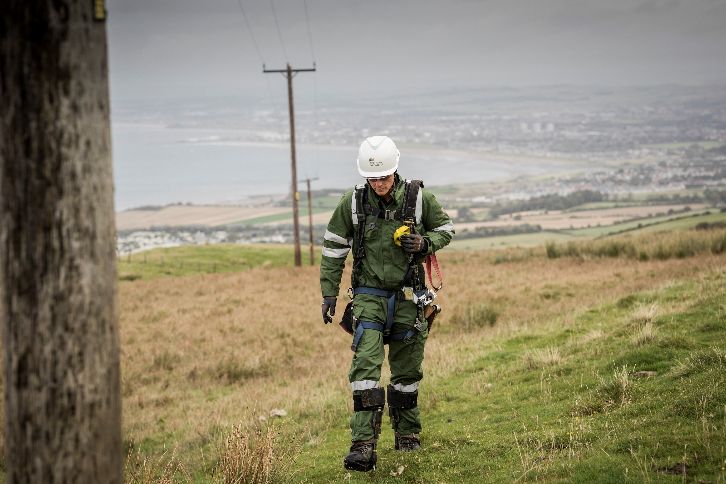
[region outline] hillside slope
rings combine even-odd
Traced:
[[[428,342],[420,400],[424,415],[423,451],[412,455],[394,455],[387,416],[380,448],[380,467],[373,474],[349,476],[340,463],[348,445],[350,337],[336,327],[321,324],[318,267],[295,268],[275,265],[286,249],[268,255],[249,247],[196,248],[173,262],[184,276],[173,276],[167,266],[119,283],[123,410],[128,482],[241,482],[325,482],[349,479],[361,481],[464,482],[531,480],[662,480],[685,468],[688,478],[724,481],[724,390],[726,229],[668,234],[660,233],[530,249],[487,251],[443,251],[440,255],[446,285],[438,300],[444,309]],[[238,264],[245,261],[243,272],[198,274],[205,264]],[[637,378],[639,371],[656,371],[656,375]]]
[[[458,351],[470,355],[455,373],[427,381],[422,390],[422,411],[425,416],[424,450],[412,455],[393,451],[391,431],[386,429],[379,447],[379,468],[370,475],[350,474],[340,466],[347,442],[343,422],[318,445],[309,445],[298,460],[300,467],[293,481],[324,482],[339,480],[390,482],[504,482],[521,481],[626,482],[677,481],[724,482],[726,457],[726,273],[723,266],[687,280],[666,283],[653,290],[633,293],[579,313],[573,320],[540,328],[524,328],[511,334],[461,346]]]

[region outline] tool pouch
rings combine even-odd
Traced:
[[[350,301],[346,306],[341,320],[339,326],[345,331],[351,335],[355,334],[354,333],[353,324],[353,301]]]
[[[424,316],[428,323],[428,328],[430,332],[436,316],[441,312],[441,308],[439,305],[431,304],[424,308]]]

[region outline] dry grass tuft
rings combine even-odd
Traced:
[[[524,362],[528,369],[536,369],[548,366],[558,365],[562,362],[562,357],[558,348],[554,347],[547,347],[540,349],[536,349],[528,351],[524,354]]]
[[[631,314],[629,318],[631,322],[635,323],[644,324],[652,323],[657,318],[659,311],[658,305],[654,303],[650,305],[642,305],[637,307]]]
[[[640,326],[635,334],[632,339],[634,345],[641,346],[656,340],[656,327],[649,321],[644,324],[645,325]]]
[[[720,371],[726,371],[726,352],[716,347],[713,347],[707,350],[698,351],[691,354],[677,365],[673,370],[674,375],[680,377],[684,377],[699,373],[713,369]]]
[[[604,332],[599,329],[595,329],[582,336],[578,341],[578,345],[586,345],[591,342],[601,338],[604,336]]]
[[[162,484],[191,483],[194,481],[181,462],[176,456],[175,450],[168,456],[166,452],[158,456],[152,457],[143,454],[139,449],[132,446],[130,449],[125,462],[125,482],[132,484]]]
[[[266,484],[278,481],[284,470],[284,456],[278,453],[276,444],[277,434],[272,426],[268,426],[265,432],[260,429],[256,429],[251,440],[249,432],[245,432],[241,425],[236,425],[227,438],[220,454],[220,459],[217,469],[217,476],[226,484]]]

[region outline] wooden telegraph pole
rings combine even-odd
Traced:
[[[293,69],[288,62],[286,69],[266,69],[263,63],[263,73],[280,73],[286,77],[288,86],[288,96],[290,127],[291,155],[291,167],[292,179],[291,184],[292,190],[291,194],[292,198],[295,248],[295,266],[302,266],[299,227],[299,193],[297,189],[297,173],[296,160],[294,112],[292,78],[299,72],[316,72],[316,67],[314,62],[313,68],[299,69]]]
[[[312,201],[311,188],[311,181],[318,180],[317,176],[316,178],[308,178],[304,180],[306,182],[307,188],[308,215],[309,221],[309,239],[310,261],[310,265],[314,265],[314,251],[313,228]]]
[[[123,450],[122,443],[119,350],[116,302],[116,262],[107,60],[106,11],[103,0],[1,0],[0,5],[0,255],[0,323],[3,332],[5,413],[5,480],[10,483],[33,482],[123,483]]]

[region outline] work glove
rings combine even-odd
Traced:
[[[328,296],[323,298],[322,307],[322,311],[323,323],[327,324],[331,323],[334,319],[331,317],[335,315],[335,310],[337,302],[337,298],[332,296]]]
[[[427,241],[424,237],[419,234],[407,234],[400,237],[401,245],[405,252],[413,254],[423,253],[427,251],[428,247]]]

